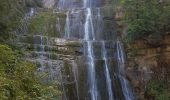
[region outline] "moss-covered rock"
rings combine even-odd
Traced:
[[[58,29],[57,31],[56,25],[59,24],[60,24],[60,28],[63,29],[64,29],[65,22],[65,18],[66,18],[65,14],[61,13],[54,13],[53,10],[45,10],[47,11],[42,11],[38,13],[34,16],[33,16],[29,22],[28,29],[30,34],[31,33],[33,35],[41,35],[53,37],[59,37],[61,32]],[[59,22],[58,20],[59,18]]]

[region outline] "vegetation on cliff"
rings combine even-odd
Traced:
[[[136,73],[142,72],[141,68],[145,69],[144,72],[151,71],[151,78],[146,80],[145,82],[140,81],[143,86],[135,86],[139,88],[140,88],[137,96],[142,100],[144,99],[149,100],[169,100],[170,98],[170,93],[169,80],[164,77],[168,77],[169,73],[169,71],[168,73],[169,68],[168,64],[165,59],[169,60],[169,59],[168,55],[169,50],[165,51],[164,48],[168,48],[169,43],[164,43],[163,40],[170,32],[170,20],[169,22],[170,14],[170,1],[168,0],[121,0],[121,6],[123,9],[124,17],[123,24],[127,24],[127,33],[125,37],[125,43],[127,44],[127,48],[126,48],[129,55],[128,56],[132,61],[135,65],[129,66],[137,70],[138,71],[140,71]],[[165,54],[167,55],[163,55],[164,57],[168,57],[163,59],[162,61],[163,57],[161,59],[161,54]],[[145,74],[140,76],[145,78]],[[163,72],[163,71],[165,67],[166,72]],[[156,65],[152,65],[153,63],[157,63]],[[154,53],[154,50],[156,50],[156,53]],[[164,78],[161,76],[163,74]],[[148,63],[150,60],[150,64]],[[151,50],[151,52],[148,51]]]
[[[3,100],[21,100],[25,99],[30,100],[31,99],[41,100],[43,99],[48,100],[53,98],[57,98],[61,93],[58,89],[57,84],[49,85],[41,83],[39,81],[35,74],[36,70],[36,66],[29,62],[22,59],[21,59],[20,55],[12,50],[12,49],[5,45],[0,45],[0,86],[0,99]]]
[[[0,0],[1,4],[0,2],[0,12],[1,10],[0,15],[0,42],[8,42],[5,40],[8,40],[10,36],[14,33],[14,31],[20,22],[23,17],[24,17],[25,13],[26,12],[27,12],[30,7],[42,7],[42,3],[41,0]]]
[[[151,36],[156,39],[160,38],[161,36],[162,35],[168,32],[170,32],[170,20],[169,22],[170,14],[170,1],[168,0],[131,0],[121,0],[121,3],[123,7],[123,9],[125,13],[125,20],[124,20],[127,24],[128,25],[127,36],[127,40],[130,42],[132,42],[137,39],[143,39],[149,36]]]
[[[51,35],[55,35],[55,26],[56,22],[55,24],[56,17],[50,9],[49,11],[41,12],[40,12],[35,16],[32,17],[29,23],[29,28],[28,26],[29,30],[29,33],[34,34],[46,33],[44,34],[47,35],[47,33]]]
[[[22,0],[0,0],[1,4],[0,2],[0,8],[1,12],[0,17],[0,42],[6,42],[5,40],[9,38],[10,34],[10,32],[16,28],[17,24],[21,18],[22,17],[23,17],[25,9],[25,7]]]
[[[48,84],[40,82],[39,78],[41,78],[36,75],[36,72],[37,66],[34,64],[24,59],[23,58],[24,54],[23,56],[22,50],[18,49],[13,45],[10,44],[15,44],[9,42],[10,39],[14,39],[12,37],[15,33],[15,31],[18,26],[21,22],[25,15],[31,7],[42,7],[42,0],[0,0],[0,8],[1,12],[0,17],[0,100],[46,100],[57,99],[60,97],[61,93],[59,90],[58,86],[59,86],[58,82],[53,82]],[[38,29],[36,26],[34,29],[35,32],[35,28]],[[46,15],[48,14],[43,14]]]

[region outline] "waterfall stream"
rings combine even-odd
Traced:
[[[99,90],[97,90],[95,74],[96,74],[95,71],[94,57],[92,43],[90,39],[90,36],[92,36],[92,40],[95,40],[94,33],[94,29],[92,19],[91,9],[89,8],[87,8],[86,20],[84,30],[85,28],[85,33],[84,40],[87,41],[87,50],[85,50],[89,53],[87,53],[88,59],[88,72],[90,88],[91,100],[98,100],[98,93],[97,91]]]
[[[86,81],[87,87],[80,87],[79,80],[80,79],[76,76],[79,76],[77,67],[82,67],[76,65],[75,62],[70,66],[72,66],[72,70],[75,83],[75,89],[77,97],[78,100],[119,100],[123,99],[128,100],[134,100],[133,94],[130,86],[128,81],[126,80],[125,75],[124,69],[125,65],[125,60],[123,48],[122,43],[119,41],[115,40],[115,35],[110,35],[109,31],[106,35],[104,28],[106,27],[104,25],[105,23],[103,19],[103,6],[105,6],[104,2],[108,2],[110,0],[80,0],[76,1],[76,0],[71,1],[71,0],[66,1],[64,0],[60,0],[58,6],[60,10],[65,9],[67,10],[66,15],[65,29],[65,33],[64,38],[71,40],[72,39],[77,38],[82,40],[84,45],[84,55],[86,58],[87,66],[87,77]],[[111,59],[115,59],[116,62],[117,60],[117,67],[118,71],[114,72],[112,67],[116,67],[111,65]],[[99,66],[97,62],[103,62],[103,67],[102,65],[103,72],[98,73]],[[85,97],[82,97],[81,94],[80,88],[87,88]],[[115,46],[116,50],[112,51],[110,47],[109,41],[111,41],[111,45],[117,45]],[[122,94],[118,96],[116,95],[120,93],[114,93],[118,90],[115,89],[122,89],[120,90]],[[110,53],[112,52],[116,52],[116,59],[114,55],[108,55],[113,53]],[[115,83],[117,82],[114,82],[115,79],[121,82]],[[67,97],[67,100],[72,100],[71,98]],[[78,32],[79,35],[73,35],[77,32]],[[99,51],[102,53],[100,54],[95,52]],[[82,2],[84,4],[78,5],[78,4]],[[100,87],[105,87],[105,89],[101,89]],[[76,13],[80,13],[81,14],[77,14],[79,16],[76,16]],[[102,82],[100,79],[101,77],[103,80]],[[78,27],[76,27],[76,24],[78,24]],[[79,31],[73,31],[75,30],[75,29]],[[103,92],[107,92],[105,93],[103,95]],[[123,96],[124,97],[119,97],[119,96]],[[114,34],[116,33],[112,33],[110,34]],[[80,21],[85,20],[82,22]],[[98,45],[98,47],[95,46]],[[116,76],[113,75],[116,74]],[[119,86],[117,87],[114,86]]]
[[[135,98],[130,83],[126,78],[125,69],[125,64],[126,62],[125,57],[125,53],[123,47],[123,43],[119,39],[114,28],[113,28],[115,24],[114,17],[115,16],[113,11],[112,2],[114,0],[59,0],[57,7],[54,7],[54,10],[57,11],[57,15],[55,26],[56,33],[58,33],[62,36],[59,37],[55,36],[51,37],[47,35],[42,34],[34,36],[34,54],[37,54],[36,59],[39,64],[39,68],[38,70],[39,74],[44,73],[48,73],[48,78],[44,79],[48,82],[55,80],[55,77],[58,76],[63,90],[63,100],[135,100]],[[26,16],[26,21],[35,14],[35,9],[31,8],[29,13]],[[27,31],[27,22],[21,27],[23,27],[24,31]],[[72,41],[76,42],[72,45],[70,44],[74,42]],[[54,55],[50,54],[54,52]],[[61,53],[58,56],[57,53]],[[62,64],[59,64],[61,60]],[[60,66],[61,68],[57,68]]]
[[[133,97],[133,93],[131,89],[130,85],[128,81],[125,77],[125,55],[122,43],[120,40],[117,40],[117,53],[118,67],[118,75],[122,88],[123,93],[125,97],[125,100],[135,100],[134,95]]]
[[[110,84],[112,84],[111,79],[111,78],[110,75],[111,77],[109,70],[108,65],[108,61],[107,57],[108,59],[107,54],[104,40],[102,43],[103,53],[103,57],[105,64],[105,71],[107,84],[107,88],[109,96],[109,100],[114,100],[113,97],[112,85]]]
[[[66,15],[67,16],[66,19],[65,32],[65,38],[69,39],[70,37],[70,24],[69,11],[68,11]]]

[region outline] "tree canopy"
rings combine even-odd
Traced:
[[[165,34],[170,31],[170,20],[169,22],[170,14],[170,1],[168,0],[131,0],[121,0],[121,4],[122,4],[125,15],[125,21],[128,25],[128,29],[127,33],[128,33],[127,37],[129,41],[133,41],[133,40],[149,36],[150,35],[152,35],[156,37]]]

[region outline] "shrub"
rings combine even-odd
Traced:
[[[27,28],[29,28],[29,32],[35,34],[46,33],[51,34],[55,34],[55,24],[56,24],[55,22],[56,18],[55,13],[54,15],[52,11],[47,11],[45,12],[41,12],[36,15],[37,16],[32,17],[29,23],[29,27]]]
[[[122,0],[122,6],[125,12],[125,21],[128,25],[128,29],[127,34],[128,32],[127,38],[128,40],[133,42],[135,40],[140,38],[144,38],[150,35],[155,35],[159,36],[158,34],[162,35],[167,32],[170,31],[170,23],[168,20],[170,16],[170,2],[161,3],[157,0]]]
[[[47,100],[52,99],[57,99],[61,93],[58,88],[58,83],[53,83],[49,85],[41,83],[40,82],[38,79],[39,78],[35,76],[36,66],[30,62],[22,60],[16,53],[12,51],[12,49],[5,45],[0,45],[0,86],[0,100],[31,100],[38,99],[42,100],[43,99]]]
[[[163,81],[155,80],[151,80],[148,84],[146,90],[146,94],[147,92],[148,96],[152,95],[154,98],[154,100],[169,100],[170,98],[168,91],[168,89],[167,84]]]

